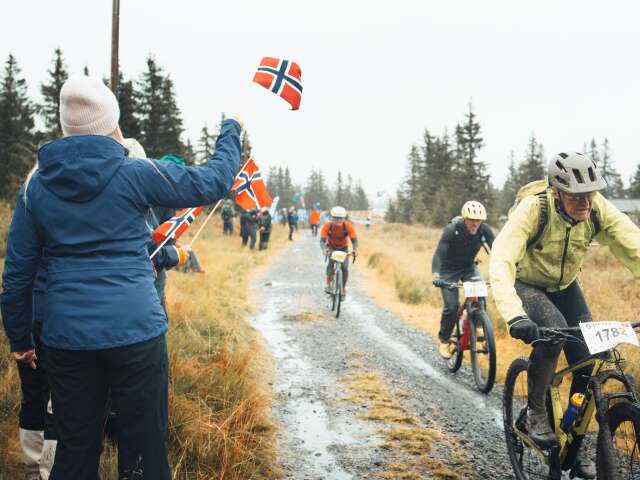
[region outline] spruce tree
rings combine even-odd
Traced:
[[[621,176],[616,170],[612,160],[610,146],[607,138],[605,138],[602,143],[601,164],[599,165],[601,173],[607,184],[607,186],[603,193],[608,198],[619,198],[623,196],[624,192],[624,187]]]
[[[30,169],[35,163],[35,154],[36,146],[33,132],[35,107],[28,98],[26,81],[20,77],[20,70],[14,56],[9,53],[0,84],[0,199],[12,201]]]
[[[333,205],[344,206],[345,198],[345,186],[342,174],[343,173],[339,170],[337,174],[336,185],[334,190],[333,199]]]
[[[167,153],[178,153],[162,151],[161,146],[160,139],[162,131],[162,120],[164,107],[162,97],[164,79],[162,75],[162,70],[156,63],[154,58],[151,55],[147,60],[147,68],[138,84],[140,102],[139,106],[140,114],[140,123],[142,142],[149,157],[158,158]]]
[[[196,164],[204,164],[207,160],[214,152],[215,143],[217,135],[210,133],[208,129],[206,122],[201,130],[199,138],[197,143],[197,147],[195,152]]]
[[[490,179],[485,162],[478,160],[478,153],[483,145],[483,139],[481,135],[481,126],[477,120],[471,103],[469,103],[469,110],[465,115],[466,121],[456,129],[457,151],[457,186],[462,188],[452,198],[457,197],[458,205],[452,205],[452,213],[456,213],[466,200],[475,200],[484,204],[490,212],[493,201],[490,183]]]
[[[59,116],[60,106],[60,91],[64,83],[68,77],[67,69],[63,58],[63,54],[60,48],[54,49],[54,56],[51,69],[47,71],[49,78],[48,82],[41,84],[42,102],[38,109],[44,125],[44,129],[42,133],[42,140],[47,141],[53,140],[62,137],[62,133]]]
[[[355,189],[355,204],[354,208],[361,211],[369,209],[369,201],[366,193],[363,188],[360,180],[359,179]]]
[[[141,140],[141,127],[137,116],[139,112],[139,106],[133,80],[125,80],[124,75],[120,71],[116,95],[120,109],[119,125],[125,138],[133,138]],[[143,144],[146,150],[147,146]]]
[[[185,152],[185,145],[182,141],[181,138],[184,131],[181,113],[177,105],[173,82],[168,75],[164,80],[162,86],[162,103],[163,111],[159,143],[162,154],[168,153],[172,153],[184,156]]]
[[[630,186],[628,192],[628,197],[635,199],[640,199],[640,164],[638,164],[634,173],[634,174],[630,180]]]
[[[543,179],[545,176],[544,151],[542,145],[537,140],[533,132],[531,133],[524,160],[518,167],[518,180],[521,185],[524,185],[533,181]]]
[[[251,158],[252,147],[247,130],[244,128],[242,135],[241,142],[242,152],[242,156],[241,165],[242,165]]]

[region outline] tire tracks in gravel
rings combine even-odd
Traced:
[[[277,377],[273,385],[277,398],[273,408],[275,419],[280,425],[278,452],[285,478],[302,479],[419,478],[459,478],[500,479],[513,478],[504,443],[499,386],[488,396],[476,392],[471,371],[465,366],[454,376],[438,356],[436,344],[430,335],[406,325],[388,311],[378,306],[357,287],[363,279],[352,265],[349,293],[339,319],[335,319],[329,310],[328,300],[321,287],[325,267],[317,240],[304,231],[301,239],[291,244],[268,270],[265,277],[252,286],[264,299],[251,323],[263,336],[268,349],[275,359]],[[395,402],[400,404],[405,418],[410,418],[416,428],[437,433],[430,442],[431,449],[422,453],[389,448],[385,422],[364,420],[367,405],[347,400],[349,388],[344,379],[356,370],[380,376]],[[448,476],[447,472],[456,472],[458,476]]]

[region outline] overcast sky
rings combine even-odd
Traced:
[[[489,164],[494,183],[502,185],[510,151],[521,157],[532,131],[544,145],[547,155],[566,149],[581,150],[584,140],[609,138],[617,168],[627,180],[640,160],[636,143],[640,107],[639,12],[635,2],[569,1],[396,1],[390,2],[325,0],[321,2],[238,0],[223,2],[151,0],[121,0],[120,66],[128,77],[138,77],[150,52],[173,77],[188,136],[195,140],[204,122],[214,127],[222,111],[240,114],[246,122],[259,166],[288,165],[297,181],[304,181],[311,168],[322,168],[333,183],[338,168],[360,178],[368,192],[395,190],[405,171],[406,156],[412,143],[420,140],[425,127],[438,134],[462,120],[471,98],[486,140],[480,157]],[[69,70],[79,73],[86,64],[93,75],[108,75],[110,55],[111,0],[4,1],[0,30],[0,60],[14,53],[35,99],[57,46],[63,50]],[[273,56],[294,60],[301,66],[304,91],[301,109],[292,113],[285,102],[250,81],[262,56]]]

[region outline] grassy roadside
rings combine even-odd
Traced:
[[[170,463],[173,470],[173,480],[273,478],[278,474],[273,450],[275,429],[270,420],[269,359],[261,349],[247,318],[252,311],[252,300],[249,296],[248,285],[252,275],[271,261],[286,244],[286,232],[275,224],[269,251],[251,253],[241,247],[239,236],[223,237],[218,223],[206,228],[195,247],[205,274],[185,274],[170,271],[166,293],[170,327],[168,337],[170,364],[169,432]],[[0,479],[19,478],[19,451],[17,425],[20,395],[16,369],[10,358],[7,342],[0,331],[0,473]],[[107,446],[102,463],[102,478],[117,478],[115,452]]]
[[[360,248],[360,263],[369,267],[360,269],[366,279],[362,286],[376,301],[392,311],[406,322],[429,332],[437,339],[442,303],[440,292],[431,284],[431,260],[442,230],[413,225],[387,224],[372,226],[370,230],[359,228]],[[637,312],[640,305],[640,291],[637,283],[629,272],[603,246],[594,246],[589,251],[580,276],[580,281],[595,320],[637,321]],[[502,382],[511,361],[518,356],[529,354],[530,348],[510,338],[491,298],[488,303],[490,315],[493,321],[498,351],[498,380]],[[640,351],[624,345],[621,349],[628,360],[628,370],[640,379]],[[479,257],[484,278],[488,278],[488,260],[482,251]]]

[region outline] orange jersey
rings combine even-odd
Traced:
[[[332,221],[324,224],[321,230],[321,238],[326,240],[329,247],[339,249],[343,249],[348,248],[348,243],[349,239],[353,240],[357,238],[355,230],[351,223],[345,221],[341,222]]]
[[[313,210],[310,212],[309,219],[309,224],[312,225],[318,225],[320,221],[320,212],[317,210]]]

